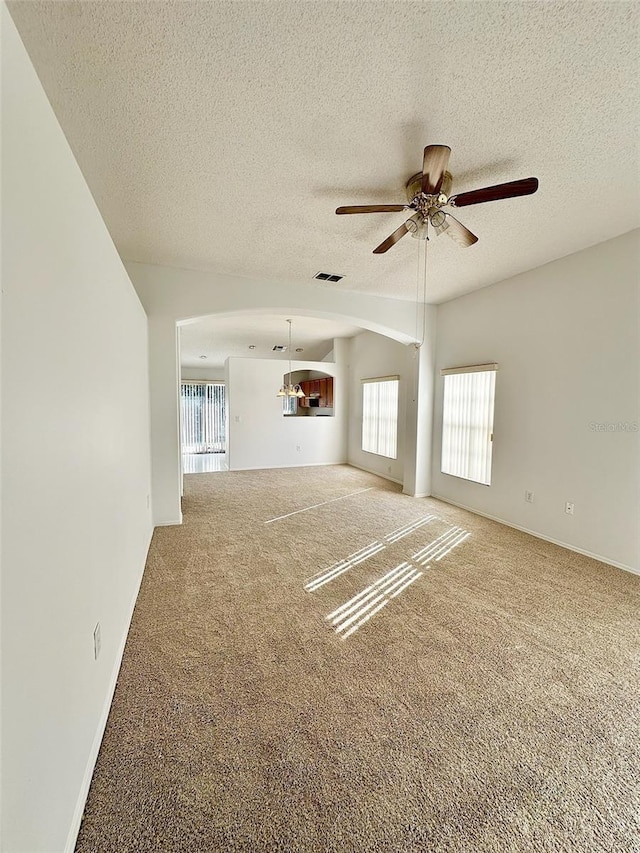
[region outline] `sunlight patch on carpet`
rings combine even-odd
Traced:
[[[328,568],[322,570],[307,581],[304,586],[305,591],[312,592],[334,580],[351,568],[363,562],[386,548],[386,543],[391,545],[415,532],[431,521],[438,519],[436,515],[430,514],[407,524],[397,529],[383,537],[382,541],[377,540],[373,542],[343,559],[338,561]]]
[[[304,589],[311,592],[330,582],[354,566],[385,549],[385,545],[379,541],[375,541],[355,552],[322,572],[319,576],[315,576],[305,584]]]
[[[331,622],[336,633],[341,635],[344,640],[357,630],[378,612],[423,574],[407,562],[403,562],[328,615],[326,619]]]
[[[384,537],[384,541],[391,543],[398,541],[438,517],[435,515],[428,515],[396,530]]]
[[[438,561],[470,536],[470,532],[458,527],[452,527],[432,542],[412,555],[412,559],[423,566],[432,560]]]
[[[292,516],[300,513],[309,511],[336,501],[342,500],[346,498],[372,490],[372,486],[367,488],[361,489],[345,495],[338,497],[313,505],[294,511],[278,517],[275,517],[264,522],[264,524],[268,524],[291,517]]]

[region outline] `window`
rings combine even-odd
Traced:
[[[282,398],[282,405],[283,415],[296,415],[298,406],[298,398],[295,396],[286,396]]]
[[[226,410],[225,387],[223,383],[184,381],[181,385],[181,444],[183,453],[217,453],[226,451]]]
[[[441,472],[487,485],[491,484],[491,471],[496,364],[486,364],[443,370],[444,380],[443,420]]]
[[[395,459],[397,455],[397,429],[399,376],[363,379],[362,451],[368,452]]]

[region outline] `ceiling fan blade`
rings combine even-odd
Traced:
[[[393,205],[372,205],[346,206],[338,207],[335,212],[339,215],[344,214],[375,213],[373,212],[398,212],[407,209],[409,205],[399,204]]]
[[[451,150],[448,146],[440,145],[433,145],[425,147],[424,151],[421,189],[424,194],[434,194],[440,192],[441,187],[444,175],[448,165]]]
[[[518,180],[493,186],[483,188],[453,196],[448,201],[456,207],[461,207],[469,205],[527,195],[535,193],[538,188],[538,179],[534,177]]]
[[[395,230],[392,234],[377,247],[373,251],[374,254],[379,254],[384,253],[399,241],[405,234],[410,233],[406,223],[403,223],[400,227]]]
[[[474,234],[455,218],[450,214],[446,212],[446,221],[448,226],[445,233],[463,247],[469,247],[478,241],[478,237]]]

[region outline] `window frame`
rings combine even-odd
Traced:
[[[498,366],[495,362],[440,370],[443,378],[442,430],[440,461],[441,473],[481,485],[490,486],[492,479],[494,421],[495,417],[496,377]],[[477,382],[470,381],[470,375],[478,377]]]
[[[182,453],[226,453],[228,438],[227,432],[228,402],[226,382],[222,380],[181,379],[179,387],[179,413],[180,447]],[[216,393],[213,389],[221,389]]]
[[[361,379],[362,389],[361,450],[383,458],[398,459],[398,428],[400,375],[393,375]],[[380,385],[394,383],[395,389],[395,400],[391,402],[394,407],[393,416],[385,415],[385,421],[381,421],[380,411],[374,412],[367,419],[367,406],[371,404],[371,391],[366,390],[377,386],[378,392],[382,390]],[[376,404],[379,410],[380,404],[380,393],[377,393]],[[389,442],[389,433],[393,439]],[[372,422],[377,413],[375,423]]]

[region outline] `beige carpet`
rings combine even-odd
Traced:
[[[640,578],[433,500],[405,498],[395,485],[346,466],[194,475],[185,478],[184,526],[156,530],[77,846],[78,853],[169,853],[334,851],[344,853],[531,851],[640,851],[640,759],[639,624]]]

